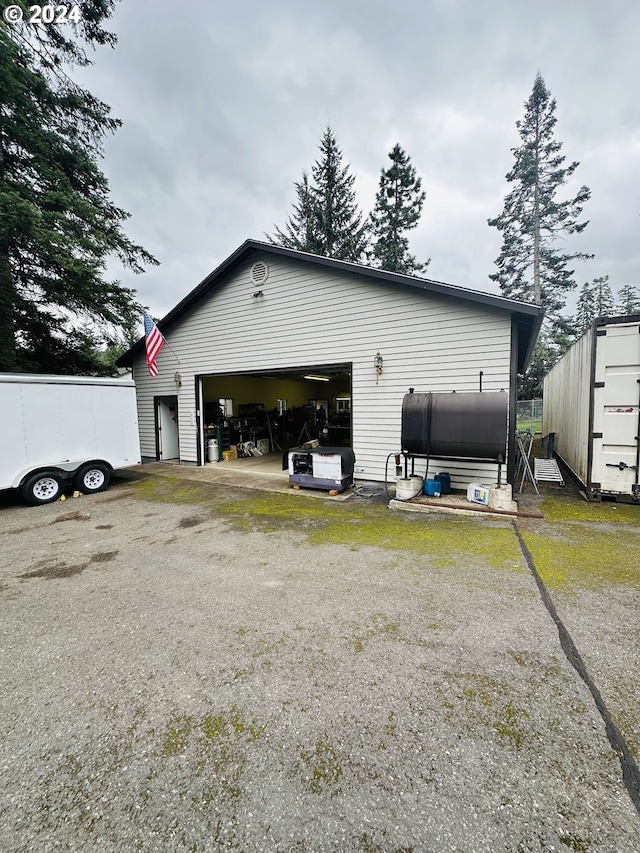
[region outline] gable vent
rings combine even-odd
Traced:
[[[268,278],[269,270],[268,266],[262,262],[256,262],[251,269],[250,277],[253,284],[264,284]]]

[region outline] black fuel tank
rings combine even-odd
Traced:
[[[402,411],[401,449],[409,455],[487,459],[502,461],[506,460],[508,394],[503,392],[414,393],[404,395]]]

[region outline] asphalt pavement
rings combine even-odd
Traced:
[[[593,680],[590,686],[575,666],[524,555],[511,521],[394,514],[385,507],[354,500],[338,504],[301,498],[199,485],[197,491],[173,481],[160,490],[152,479],[118,481],[108,492],[31,509],[7,498],[0,508],[2,794],[0,848],[6,853],[61,851],[310,851],[513,853],[561,852],[618,853],[640,850],[640,815],[623,759],[612,743],[612,725],[635,763],[637,652],[638,589],[623,582],[592,590],[550,592],[560,620]],[[608,721],[593,695],[598,690]]]

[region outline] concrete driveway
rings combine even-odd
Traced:
[[[551,495],[541,502],[545,520],[518,521],[521,540],[540,578],[539,587],[511,521],[393,513],[383,505],[356,498],[339,503],[141,474],[118,481],[107,493],[29,509],[6,498],[0,509],[2,594],[0,711],[3,773],[0,848],[7,853],[22,851],[359,851],[363,853],[585,851],[640,851],[640,825],[637,777],[640,707],[638,508],[583,505],[570,496]]]

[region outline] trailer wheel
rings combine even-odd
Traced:
[[[110,472],[107,466],[102,463],[89,463],[79,468],[74,477],[73,484],[75,489],[85,494],[90,494],[99,492],[104,490],[108,487],[110,479]]]
[[[62,496],[64,482],[61,476],[55,471],[44,471],[33,475],[26,480],[21,489],[21,493],[25,502],[33,506],[47,504],[57,500]]]

